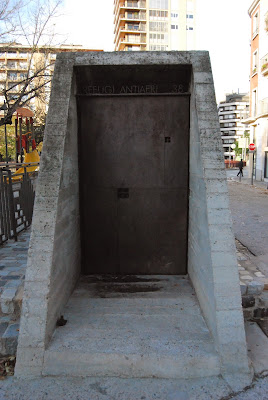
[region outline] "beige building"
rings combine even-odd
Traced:
[[[114,42],[116,51],[145,51],[192,50],[196,50],[196,0],[114,0],[114,31],[115,37]]]
[[[14,101],[22,89],[28,73],[34,73],[37,71],[41,71],[38,78],[35,78],[34,82],[30,84],[29,89],[35,85],[36,87],[44,85],[40,90],[39,96],[36,96],[27,103],[27,107],[36,113],[46,113],[51,89],[51,80],[54,70],[54,64],[58,53],[67,52],[82,52],[93,51],[91,50],[85,49],[80,45],[63,45],[51,47],[40,47],[34,54],[31,47],[17,43],[12,44],[0,43],[0,107],[4,102],[3,89],[11,89],[9,92],[9,98],[14,98]]]

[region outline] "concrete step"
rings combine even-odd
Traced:
[[[66,325],[57,328],[50,344],[45,353],[43,375],[66,376],[102,376],[134,378],[190,378],[212,376],[220,373],[218,356],[208,329],[203,318],[194,292],[188,280],[184,278],[171,276],[173,277],[146,277],[147,282],[96,282],[82,281],[75,291],[64,311],[64,318],[68,320]]]

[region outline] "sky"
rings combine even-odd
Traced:
[[[224,100],[225,94],[239,91],[247,93],[249,89],[250,25],[250,19],[248,15],[248,9],[253,0],[197,0],[197,50],[208,50],[210,54],[217,100],[218,102]],[[114,51],[113,0],[65,0],[61,18],[57,22],[56,29],[60,31],[68,44],[80,44],[87,48]]]

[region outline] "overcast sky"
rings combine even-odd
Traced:
[[[225,93],[230,93],[239,89],[241,93],[249,90],[249,61],[250,19],[248,15],[248,9],[253,0],[197,0],[197,11],[196,20],[198,24],[197,33],[197,50],[209,50],[212,64],[217,101],[223,100]],[[64,16],[59,20],[56,28],[66,34],[66,43],[81,44],[85,47],[93,49],[102,49],[106,51],[113,51],[114,47],[113,40],[114,36],[113,31],[113,0],[65,0],[65,6],[63,12]]]

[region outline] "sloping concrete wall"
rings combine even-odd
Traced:
[[[80,273],[79,187],[78,166],[76,105],[74,93],[73,71],[74,55],[56,62],[51,98],[45,132],[45,137],[38,181],[37,185],[31,237],[28,255],[28,262],[25,280],[25,285],[17,357],[16,372],[17,376],[32,376],[41,374],[44,350],[48,343],[55,328],[56,321],[74,288]]]
[[[231,383],[238,378],[241,387],[249,382],[249,371],[234,241],[231,226],[227,188],[220,139],[220,132],[209,56],[207,52],[149,52],[121,53],[85,53],[61,54],[57,59],[53,81],[53,86],[46,128],[46,134],[38,184],[25,286],[25,291],[17,358],[16,376],[41,375],[44,351],[50,339],[58,317],[69,297],[80,272],[79,239],[77,132],[75,101],[75,88],[73,67],[85,65],[112,65],[183,64],[192,65],[190,153],[190,184],[188,266],[189,274],[194,286],[205,318],[214,338],[221,360],[222,375],[234,377]]]
[[[202,311],[215,340],[216,345],[221,358],[221,372],[234,387],[237,382],[238,387],[246,386],[250,378],[243,318],[241,306],[241,297],[234,238],[232,230],[232,221],[229,206],[229,199],[221,140],[219,121],[217,111],[211,67],[208,55],[204,54],[193,62],[193,73],[191,95],[190,148],[189,213],[188,266],[188,272],[196,291]]]

